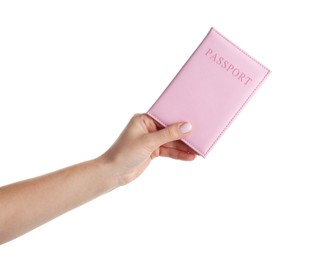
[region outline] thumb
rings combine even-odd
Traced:
[[[177,123],[167,127],[158,131],[153,132],[149,134],[149,138],[150,143],[153,147],[155,149],[164,144],[170,142],[186,137],[191,131],[192,130],[192,126],[191,124],[186,122],[181,122],[183,123]]]

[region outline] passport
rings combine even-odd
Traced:
[[[207,35],[160,96],[146,113],[164,127],[179,122],[188,122],[192,124],[192,133],[181,141],[185,143],[197,153],[205,158],[210,150],[215,144],[250,99],[269,74],[270,70],[263,65],[212,27]]]

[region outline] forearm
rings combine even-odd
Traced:
[[[116,168],[110,163],[102,157],[101,158],[92,160],[62,169],[52,173],[13,184],[0,188],[0,244],[4,243],[33,229],[64,213],[89,201],[119,186],[117,175],[115,172]]]

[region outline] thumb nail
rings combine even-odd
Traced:
[[[179,131],[183,134],[190,132],[192,129],[192,125],[189,123],[185,123],[183,124],[179,127]]]

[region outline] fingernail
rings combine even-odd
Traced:
[[[182,134],[184,134],[191,131],[192,127],[193,126],[189,123],[185,123],[181,125],[179,129]]]

